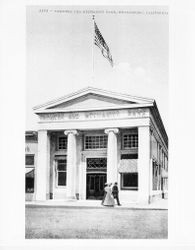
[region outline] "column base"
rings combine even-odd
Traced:
[[[77,200],[76,196],[69,196],[71,197],[66,197],[66,200],[69,201],[77,201]]]

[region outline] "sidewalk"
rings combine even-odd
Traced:
[[[65,200],[67,201],[61,200],[47,200],[45,201],[30,201],[26,202],[26,205],[29,206],[46,206],[51,207],[49,206],[60,207],[68,207],[87,208],[105,208],[105,207],[101,205],[101,201],[99,200]],[[154,202],[150,204],[140,204],[134,203],[122,202],[122,206],[115,206],[116,209],[143,209],[160,210],[164,210],[168,209],[168,200],[166,199],[161,199]]]

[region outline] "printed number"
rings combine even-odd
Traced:
[[[44,12],[48,12],[48,9],[41,9],[38,11],[43,13]]]

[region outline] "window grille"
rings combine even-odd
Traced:
[[[123,137],[123,149],[125,149],[138,148],[138,135],[136,134],[124,134]]]
[[[94,135],[92,136],[85,136],[85,140],[84,147],[86,149],[102,149],[107,148],[107,136],[105,135]]]
[[[58,140],[58,149],[60,150],[67,149],[67,137],[65,136],[63,137],[59,137]]]
[[[97,172],[99,171],[102,172],[106,172],[107,164],[107,159],[105,158],[88,158],[87,161],[87,172],[91,172],[96,171],[94,172],[98,171]]]

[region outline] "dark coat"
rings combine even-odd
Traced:
[[[112,193],[115,199],[117,197],[119,192],[118,188],[119,187],[114,185],[112,189]]]

